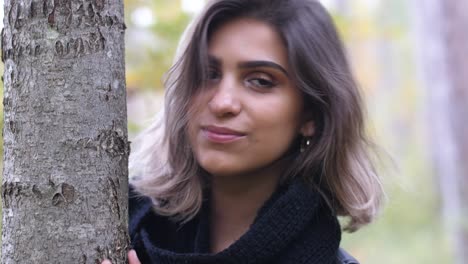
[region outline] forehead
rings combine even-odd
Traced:
[[[285,67],[288,65],[286,48],[281,37],[273,27],[264,22],[248,18],[240,18],[225,23],[219,26],[211,35],[208,45],[208,51],[210,55],[222,60],[235,59],[240,61],[259,60],[269,60],[280,64]]]

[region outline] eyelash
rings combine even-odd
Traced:
[[[210,68],[207,73],[207,80],[214,80],[220,77],[220,75],[219,71],[214,68]]]
[[[256,87],[263,89],[264,88],[273,88],[276,84],[276,83],[268,78],[260,77],[255,77],[253,78],[249,78],[247,81]]]
[[[258,75],[268,75],[264,73],[255,73],[247,75],[247,78],[246,82],[251,85],[252,85],[256,88],[262,89],[266,89],[273,88],[277,84],[271,77],[265,78]],[[209,81],[213,81],[217,80],[222,77],[218,70],[212,68],[208,70],[207,75],[207,80]],[[249,77],[249,75],[257,75],[254,77]]]

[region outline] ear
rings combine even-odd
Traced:
[[[314,135],[315,133],[315,125],[314,121],[310,120],[309,120],[302,124],[302,125],[300,129],[300,134],[305,137],[310,137]]]

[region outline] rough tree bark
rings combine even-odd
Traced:
[[[420,61],[422,66],[425,86],[428,96],[429,129],[431,137],[432,149],[442,200],[443,212],[447,229],[454,244],[454,250],[456,263],[468,263],[468,231],[467,227],[468,211],[468,163],[466,158],[468,154],[468,64],[467,56],[468,38],[467,30],[468,26],[468,2],[456,0],[427,0],[422,4],[414,2],[413,6],[416,16],[420,39],[419,43]]]
[[[4,175],[2,188],[3,210],[2,263],[98,263],[101,258],[108,257],[115,263],[125,263],[128,238],[127,232],[128,152],[125,92],[123,0],[5,0],[4,30],[2,34],[2,59],[5,65],[4,80]]]

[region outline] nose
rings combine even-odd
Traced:
[[[208,107],[213,114],[218,117],[226,117],[235,116],[239,114],[241,110],[241,103],[239,99],[239,92],[234,79],[223,78],[216,86],[214,90],[213,94],[208,103]]]

